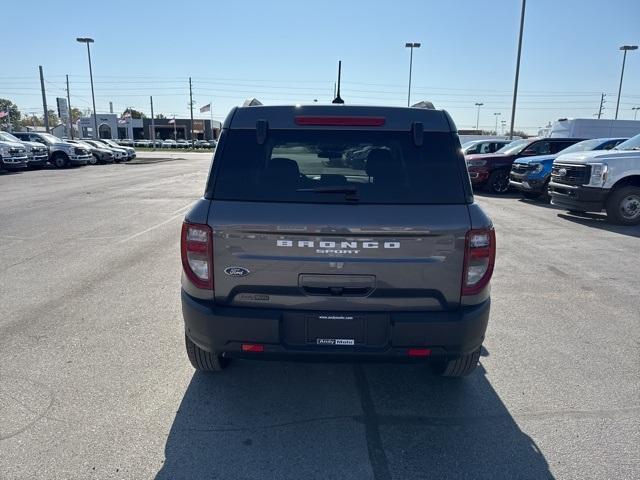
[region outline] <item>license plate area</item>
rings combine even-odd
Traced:
[[[390,331],[389,316],[382,314],[319,313],[317,314],[286,314],[283,319],[283,343],[293,346],[316,346],[321,348],[382,347],[388,344],[390,340]]]

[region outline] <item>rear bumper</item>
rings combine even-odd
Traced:
[[[305,317],[325,314],[329,312],[298,311],[271,309],[214,306],[208,301],[199,300],[182,291],[182,309],[186,332],[190,339],[202,349],[227,356],[276,357],[368,358],[380,358],[406,360],[409,347],[431,348],[431,356],[453,358],[476,351],[483,342],[490,311],[490,300],[474,306],[461,308],[455,311],[437,312],[361,312],[365,316],[377,316],[375,328],[380,329],[380,318],[387,318],[381,328],[386,329],[384,342],[374,345],[338,346],[328,346],[290,341],[296,336],[290,332],[305,331]],[[264,353],[242,353],[242,344],[264,344]],[[357,317],[358,312],[347,312]]]
[[[609,189],[597,188],[581,186],[576,186],[556,183],[552,181],[549,185],[549,192],[551,196],[551,201],[553,205],[559,206],[569,210],[590,211],[600,212],[605,206],[605,203],[609,193]]]

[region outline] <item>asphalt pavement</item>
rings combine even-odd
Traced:
[[[185,355],[179,296],[180,270],[179,235],[182,216],[203,190],[209,165],[208,156],[185,155],[167,161],[0,174],[0,479],[377,479],[631,479],[640,477],[640,227],[611,227],[600,215],[573,216],[544,204],[507,197],[476,197],[496,223],[498,254],[492,293],[492,312],[480,368],[469,378],[458,380],[436,378],[420,365],[298,363],[237,361],[221,374],[195,374]]]

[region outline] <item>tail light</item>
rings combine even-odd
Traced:
[[[206,289],[213,289],[213,266],[212,230],[208,225],[196,224],[184,222],[182,227],[181,242],[181,253],[183,268],[186,275],[193,284],[199,288]]]
[[[474,295],[479,293],[490,281],[493,271],[495,260],[496,247],[495,234],[493,228],[489,229],[475,229],[468,231],[466,235],[463,279],[461,291],[461,295]]]

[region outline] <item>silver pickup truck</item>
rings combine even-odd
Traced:
[[[27,154],[26,147],[19,142],[7,141],[0,139],[0,170],[4,169],[7,170],[17,170],[26,168],[28,159]]]
[[[27,155],[27,167],[31,168],[44,166],[48,163],[49,153],[48,147],[40,143],[22,140],[7,132],[0,132],[0,140],[5,141],[19,143],[23,145],[26,149]]]
[[[50,134],[37,132],[15,132],[12,134],[21,140],[39,143],[47,147],[49,151],[49,162],[57,168],[63,168],[71,166],[87,165],[93,156],[87,149],[72,144]]]
[[[327,105],[304,106],[250,106],[233,109],[225,121],[203,197],[186,216],[182,230],[182,305],[188,358],[197,370],[221,370],[231,357],[266,358],[375,359],[389,361],[428,362],[441,376],[467,376],[477,365],[489,317],[491,280],[496,246],[492,222],[475,201],[455,125],[447,112],[432,109]]]

